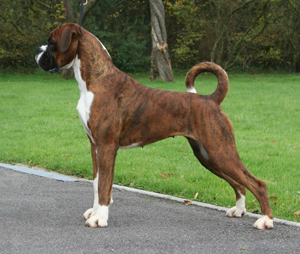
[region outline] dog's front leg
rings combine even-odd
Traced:
[[[84,214],[84,219],[88,219],[87,220],[85,225],[89,227],[106,227],[108,218],[108,206],[112,203],[111,196],[113,180],[114,168],[115,161],[117,150],[116,146],[112,145],[102,146],[96,146],[92,144],[92,151],[94,178],[93,182],[94,194],[94,203],[93,208],[87,210]]]
[[[91,142],[91,151],[93,167],[93,181],[94,197],[94,201],[93,208],[88,209],[83,215],[83,219],[88,220],[88,219],[96,214],[96,212],[98,205],[99,201],[98,200],[98,183],[97,172],[96,153],[96,148],[92,141]]]

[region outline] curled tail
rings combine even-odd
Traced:
[[[196,65],[189,70],[186,76],[185,82],[186,86],[188,92],[197,93],[195,88],[194,85],[194,81],[195,79],[200,73],[205,72],[210,72],[214,74],[217,78],[218,80],[218,84],[216,90],[211,95],[207,95],[207,99],[208,98],[214,101],[220,105],[226,96],[228,92],[229,88],[229,82],[227,74],[223,68],[216,64],[209,62],[203,62]]]

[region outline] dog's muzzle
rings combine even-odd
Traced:
[[[43,70],[48,71],[53,74],[56,74],[59,70],[60,69],[56,62],[55,58],[52,55],[49,50],[47,45],[43,45],[37,49],[37,53],[35,57],[35,60],[36,62]]]

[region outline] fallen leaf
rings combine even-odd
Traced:
[[[180,151],[183,151],[184,149],[185,148],[181,148]]]
[[[62,157],[66,157],[70,158],[72,157],[68,154],[64,154],[60,156]]]
[[[184,178],[184,175],[181,175],[181,178]]]
[[[184,201],[185,205],[191,205],[193,203],[191,201],[187,200]]]
[[[199,193],[197,192],[194,197],[195,200],[197,198]]]
[[[299,217],[300,213],[300,210],[298,210],[298,211],[294,213],[294,218],[296,219],[298,215]]]
[[[266,152],[265,157],[269,157],[269,156]]]
[[[134,171],[137,169],[133,168],[133,172]]]
[[[298,194],[300,194],[300,191],[298,191]]]
[[[162,173],[159,174],[165,179],[167,178],[167,175]]]
[[[130,183],[130,186],[133,186],[134,184],[135,183]]]
[[[294,149],[297,149],[297,146],[294,146]]]
[[[252,203],[256,202],[256,200],[255,198],[252,202],[254,202]]]
[[[276,196],[270,196],[269,199],[278,199],[278,197]]]
[[[244,247],[240,247],[239,250],[246,250],[248,249]]]
[[[174,174],[175,171],[171,171],[173,172],[166,174],[160,173],[161,176],[165,179],[169,177]]]
[[[77,114],[74,118],[74,119],[78,118],[78,116]]]
[[[278,145],[278,143],[274,141],[274,142],[271,143],[274,145]]]

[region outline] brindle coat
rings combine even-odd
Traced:
[[[98,187],[98,200],[100,206],[109,206],[111,198],[115,161],[118,149],[136,144],[143,146],[170,137],[181,135],[186,137],[193,150],[194,154],[204,167],[225,180],[234,188],[237,202],[246,194],[245,187],[251,191],[260,203],[262,215],[266,215],[273,221],[273,216],[269,202],[266,184],[252,175],[243,164],[236,149],[233,127],[231,121],[221,109],[220,105],[228,92],[229,84],[226,72],[218,65],[207,62],[196,65],[186,75],[186,85],[188,89],[194,89],[194,80],[200,72],[211,72],[218,78],[218,85],[216,91],[210,95],[202,95],[194,93],[176,92],[167,91],[150,88],[142,85],[122,72],[114,66],[108,53],[99,40],[82,27],[81,32],[76,24],[65,24],[53,31],[49,36],[47,52],[40,66],[44,69],[54,72],[73,61],[77,55],[81,62],[80,69],[81,76],[86,85],[86,89],[95,95],[90,109],[89,120],[87,124],[92,136],[91,143],[94,177],[99,174]],[[264,225],[257,228],[271,228],[274,224]]]

